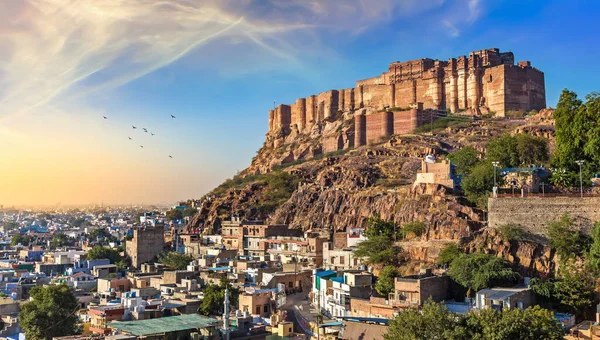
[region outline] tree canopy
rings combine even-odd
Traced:
[[[12,236],[10,244],[11,246],[15,246],[19,244],[26,246],[33,242],[33,237],[29,235],[26,235],[16,234]]]
[[[355,256],[365,258],[368,263],[375,264],[392,264],[396,262],[397,256],[397,251],[394,247],[393,241],[389,237],[383,236],[373,236],[359,243],[354,253]]]
[[[184,219],[183,218],[183,210],[182,210],[175,208],[167,211],[165,215],[167,220],[171,221]]]
[[[509,135],[504,135],[490,140],[487,146],[486,155],[486,160],[490,162],[493,161],[498,161],[502,167],[519,167],[524,165],[537,164],[542,164],[547,162],[549,158],[547,142],[544,138],[532,136],[527,134],[517,134],[513,136]]]
[[[31,289],[30,294],[32,300],[22,305],[19,315],[19,324],[23,329],[27,339],[36,340],[46,339],[48,340],[54,337],[72,335],[77,333],[77,317],[75,313],[79,308],[79,303],[77,299],[71,292],[68,286],[64,284],[59,285],[41,286],[37,286]]]
[[[437,263],[441,265],[449,265],[451,262],[462,254],[461,250],[458,247],[456,243],[449,243],[440,251]]]
[[[483,208],[487,206],[487,199],[493,187],[494,175],[494,169],[490,162],[480,162],[471,169],[470,174],[462,179],[461,184],[462,189],[463,189],[468,200]],[[498,176],[498,182],[501,182],[501,178]]]
[[[122,260],[122,259],[118,251],[110,248],[106,248],[101,246],[95,246],[88,251],[86,258],[90,260],[99,259],[108,259],[112,264],[116,264]]]
[[[214,284],[210,284],[206,286],[203,291],[204,295],[201,305],[198,309],[198,313],[207,316],[221,315],[223,313],[225,292],[226,287],[228,286],[230,306],[237,306],[239,297],[239,289],[232,286],[226,278],[222,278],[219,285]]]
[[[550,241],[550,246],[555,249],[557,253],[563,261],[575,256],[581,256],[585,251],[588,245],[587,241],[574,225],[572,220],[566,212],[559,220],[548,223],[547,234],[548,238]]]
[[[54,233],[51,239],[50,245],[52,249],[57,249],[55,248],[61,247],[72,244],[72,242],[66,234],[62,233]]]
[[[459,284],[470,290],[478,291],[482,289],[500,285],[514,284],[519,277],[519,274],[515,272],[505,260],[491,255],[478,253],[471,254],[462,254],[452,261],[448,273],[451,278]]]
[[[377,282],[375,286],[376,291],[381,295],[387,298],[390,293],[394,291],[395,279],[399,274],[395,267],[391,266],[385,266],[381,271],[378,277]]]
[[[189,264],[193,261],[193,257],[189,255],[176,252],[166,252],[158,254],[158,258],[159,262],[172,269],[177,270],[181,270],[186,269]]]
[[[517,309],[498,311],[490,309],[486,309],[461,315],[450,312],[442,303],[435,303],[430,300],[425,302],[421,312],[415,309],[407,309],[401,310],[398,316],[390,322],[387,333],[383,336],[385,340],[484,340],[501,340],[505,339],[518,340],[537,340],[542,339],[549,340],[562,339],[564,334],[561,324],[554,318],[553,313],[538,306],[531,307],[524,310]]]
[[[392,238],[395,232],[395,228],[396,226],[395,222],[381,219],[379,215],[375,215],[370,217],[367,223],[367,227],[365,232],[365,236],[369,237],[384,236],[390,238]]]
[[[448,159],[456,166],[456,173],[461,174],[470,174],[472,167],[476,165],[480,161],[479,157],[479,153],[474,147],[467,146],[448,155]]]

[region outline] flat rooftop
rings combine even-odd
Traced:
[[[138,336],[144,336],[188,330],[206,328],[213,326],[217,326],[218,321],[217,319],[204,317],[196,314],[190,314],[186,315],[183,315],[135,321],[116,321],[109,323],[109,327]]]

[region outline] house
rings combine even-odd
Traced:
[[[134,321],[116,321],[110,323],[110,327],[114,330],[118,331],[122,334],[133,335],[139,338],[159,339],[166,338],[191,338],[192,333],[200,333],[200,338],[205,339],[220,339],[217,329],[219,320],[205,317],[195,314],[184,315]]]
[[[422,160],[421,169],[418,170],[414,186],[421,184],[440,184],[446,187],[453,189],[456,183],[453,169],[454,167],[449,160],[444,160],[440,162],[436,162],[434,155],[430,155]]]
[[[512,288],[499,288],[483,289],[477,292],[476,297],[476,308],[479,309],[490,308],[498,310],[519,308],[520,309],[525,309],[535,304],[535,293],[528,287],[514,287]]]
[[[416,275],[401,277],[397,277],[395,280],[394,292],[390,294],[389,299],[391,304],[397,306],[414,306],[421,307],[426,300],[431,299],[436,302],[444,301],[447,298],[450,280],[446,275],[437,276],[432,274],[431,269],[423,269],[420,274]]]
[[[113,264],[110,264],[106,265],[99,265],[95,266],[92,270],[92,274],[96,277],[101,278],[105,278],[109,276],[111,274],[115,274],[119,271],[118,270],[117,266]]]
[[[70,286],[81,289],[88,290],[96,286],[97,286],[97,280],[93,275],[82,272],[77,272],[67,278],[67,281]]]
[[[117,321],[122,319],[124,315],[125,311],[125,307],[119,306],[108,306],[101,306],[93,307],[89,308],[89,314],[91,318],[90,323],[90,331],[96,334],[102,334],[106,335],[110,334],[111,330],[107,325],[112,321]]]
[[[370,297],[372,290],[371,286],[373,281],[372,274],[367,272],[344,272],[343,276],[335,277],[330,277],[331,283],[331,288],[326,293],[326,303],[324,307],[329,314],[334,317],[351,316],[351,303],[352,299],[367,299]]]
[[[238,305],[238,309],[243,312],[247,312],[254,315],[264,317],[269,317],[275,308],[275,302],[273,298],[273,294],[271,291],[267,291],[263,292],[259,291],[257,292],[244,292],[239,295]]]

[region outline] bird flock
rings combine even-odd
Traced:
[[[147,128],[142,128],[142,130],[146,133],[150,133],[151,136],[155,136],[155,133],[151,132],[149,132]],[[132,125],[132,129],[135,130],[139,129],[136,126]],[[170,115],[172,119],[177,119],[175,118],[177,117],[172,114]],[[107,116],[103,116],[104,121],[105,120],[109,120]],[[131,142],[133,139],[132,137],[128,137],[128,138]],[[173,158],[172,155],[168,155],[168,157],[172,159]],[[144,146],[140,144],[140,148],[144,148]]]

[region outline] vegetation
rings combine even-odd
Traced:
[[[398,271],[392,266],[385,266],[381,271],[378,278],[377,282],[375,286],[375,290],[382,296],[387,298],[390,293],[394,291],[395,282],[395,278],[399,275]]]
[[[565,169],[569,173],[574,173],[570,178],[575,180],[569,184],[575,184],[579,177],[575,175],[579,173],[579,166],[575,163],[578,159],[586,161],[583,166],[584,178],[590,178],[593,173],[599,170],[598,165],[600,162],[600,124],[600,93],[595,92],[586,96],[584,102],[578,98],[576,93],[565,89],[561,94],[554,114],[556,133],[556,148],[554,152],[553,165],[559,168]]]
[[[448,116],[434,120],[432,124],[424,124],[416,128],[415,131],[417,133],[421,133],[441,130],[453,126],[457,127],[468,126],[472,120],[469,118],[461,116]]]
[[[476,164],[480,162],[479,156],[479,152],[472,147],[468,146],[449,154],[448,158],[456,167],[456,172],[459,174],[470,174],[471,170]]]
[[[596,222],[593,228],[591,233],[592,243],[590,247],[589,251],[586,257],[586,265],[589,270],[597,276],[600,276],[600,222]]]
[[[16,234],[12,236],[10,244],[13,247],[19,244],[23,245],[24,246],[29,246],[30,243],[33,243],[34,239],[32,236],[26,235]]]
[[[172,221],[179,220],[183,219],[184,215],[183,214],[183,210],[177,209],[178,208],[174,208],[169,210],[165,213],[165,216],[168,221]]]
[[[493,139],[487,144],[486,160],[490,161],[498,161],[502,167],[513,167],[527,166],[531,164],[543,164],[547,162],[549,158],[547,142],[544,138],[532,136],[527,134],[518,134],[514,136],[504,135]]]
[[[461,183],[461,186],[464,191],[466,196],[469,201],[477,205],[478,207],[483,208],[487,207],[487,199],[489,196],[493,186],[494,176],[494,169],[490,162],[481,162],[471,168],[469,175],[464,178]]]
[[[176,252],[168,252],[164,253],[160,253],[158,256],[158,261],[171,269],[176,270],[181,270],[186,269],[189,264],[193,261],[193,257],[189,255]]]
[[[583,272],[580,272],[572,268],[567,267],[558,278],[549,280],[533,279],[530,282],[532,290],[544,301],[552,308],[562,312],[572,313],[581,316],[586,309],[594,305],[594,289],[595,283],[593,277]]]
[[[494,286],[498,286],[514,284],[519,277],[519,274],[515,272],[505,260],[488,254],[475,253],[473,254],[461,254],[451,262],[450,268],[448,274],[454,281],[471,291],[477,291]]]
[[[89,250],[86,257],[88,260],[103,259],[109,259],[110,263],[115,264],[119,263],[122,259],[118,251],[110,248],[106,248],[101,246],[95,246]]]
[[[525,230],[520,225],[512,224],[507,224],[499,227],[498,230],[499,235],[504,239],[510,241],[517,241],[522,240],[525,234]]]
[[[373,236],[359,243],[354,253],[355,256],[365,258],[368,263],[375,264],[395,264],[397,257],[397,249],[394,249],[394,245],[392,239],[386,236]]]
[[[420,221],[415,221],[413,222],[407,223],[403,225],[400,231],[401,235],[400,234],[401,238],[405,238],[409,235],[411,234],[418,237],[422,236],[426,231],[426,228],[424,223]]]
[[[187,206],[183,211],[182,213],[183,217],[190,217],[196,215],[198,212],[199,211],[195,208],[191,206]]]
[[[585,237],[581,234],[573,224],[573,221],[566,212],[559,220],[548,223],[547,235],[550,242],[550,246],[556,250],[556,253],[560,256],[561,261],[565,261],[574,256],[582,256],[590,244]]]
[[[237,306],[239,297],[239,289],[232,286],[225,277],[223,278],[219,285],[214,284],[210,284],[206,286],[203,291],[204,295],[201,305],[198,309],[198,313],[207,316],[222,315],[224,306],[225,290],[228,286],[230,306]]]
[[[108,232],[105,228],[94,228],[87,236],[88,241],[91,242],[98,242],[103,243],[103,241],[108,242],[113,242],[117,241],[116,237],[115,237]]]
[[[266,186],[263,190],[260,202],[257,206],[258,210],[266,214],[271,213],[289,199],[292,194],[297,187],[300,179],[284,171],[280,171],[278,172],[274,172],[264,175],[263,181],[265,182]]]
[[[64,284],[59,285],[41,286],[37,286],[31,289],[30,293],[31,297],[31,301],[21,305],[21,310],[19,314],[19,324],[24,331],[27,339],[38,340],[45,339],[49,340],[55,337],[77,334],[77,317],[75,313],[79,308],[79,303],[77,299],[71,292],[68,286]]]
[[[367,228],[365,232],[365,236],[367,237],[384,236],[388,238],[392,238],[395,232],[396,226],[395,222],[381,219],[379,215],[375,215],[372,217],[370,217],[367,223]]]
[[[395,319],[390,321],[390,325],[383,339],[390,340],[429,340],[433,339],[452,340],[461,340],[474,339],[478,340],[491,339],[534,340],[544,339],[549,340],[562,339],[564,332],[559,322],[555,319],[550,311],[543,309],[538,306],[532,307],[525,310],[516,309],[500,311],[488,309],[463,315],[452,313],[441,303],[436,303],[429,300],[424,305],[421,312],[412,308],[403,309]]]
[[[449,243],[440,251],[437,263],[441,265],[448,265],[463,253],[462,252],[458,247],[456,243]]]
[[[55,233],[52,237],[50,243],[51,248],[54,249],[65,246],[70,245],[74,244],[73,243],[71,239],[69,239],[67,235],[63,233]]]

